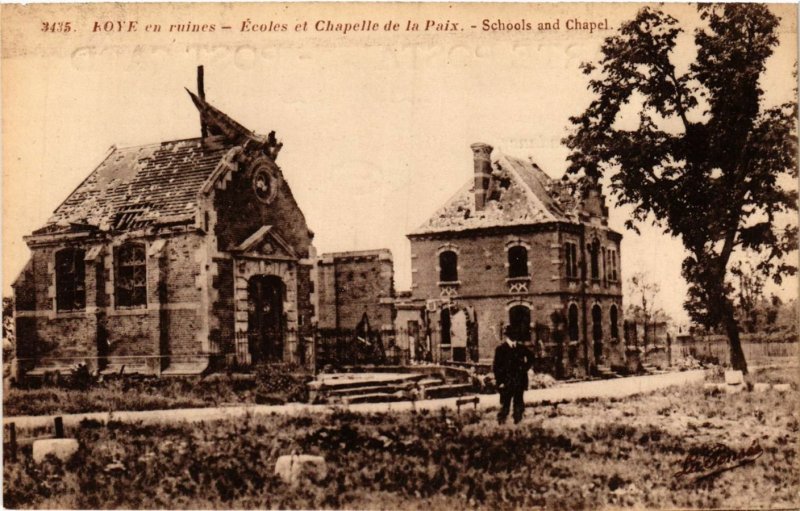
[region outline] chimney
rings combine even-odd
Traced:
[[[204,68],[201,64],[197,68],[197,85],[198,95],[201,100],[205,101],[204,80]],[[201,133],[202,139],[207,138],[208,134],[208,129],[201,111],[200,119],[201,123]]]
[[[475,208],[478,211],[482,210],[486,203],[491,183],[491,160],[490,156],[493,149],[490,145],[483,143],[475,143],[470,146],[473,152],[474,168],[474,186]]]

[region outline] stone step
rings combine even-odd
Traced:
[[[446,382],[441,378],[432,377],[428,377],[418,381],[417,384],[422,387],[426,387],[434,385],[440,385]]]
[[[341,401],[348,404],[367,403],[394,402],[408,400],[408,394],[401,392],[390,393],[386,392],[376,392],[367,394],[348,396],[342,396]]]
[[[321,392],[328,396],[335,397],[353,396],[376,393],[392,393],[406,391],[413,388],[413,384],[409,384],[405,385],[374,385],[358,387],[331,389],[323,389]]]
[[[472,384],[462,383],[455,384],[445,384],[434,386],[424,388],[424,399],[436,399],[440,398],[453,397],[475,392],[475,388]]]
[[[380,385],[397,385],[411,383],[424,379],[427,375],[414,373],[408,374],[384,374],[372,373],[368,375],[356,373],[346,373],[342,374],[321,374],[313,381],[308,384],[310,389],[325,391],[329,391],[337,389],[359,388]]]

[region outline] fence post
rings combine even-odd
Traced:
[[[54,421],[55,433],[55,438],[64,438],[64,434],[63,421],[62,417],[58,416],[60,417],[55,417]]]

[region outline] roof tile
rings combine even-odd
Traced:
[[[55,225],[80,224],[122,230],[151,224],[162,218],[191,218],[187,213],[196,207],[196,197],[201,187],[213,172],[222,158],[233,145],[217,146],[212,149],[203,146],[201,139],[197,138],[126,148],[116,148],[56,210],[44,228],[37,231],[52,232]],[[128,220],[121,219],[127,215]]]

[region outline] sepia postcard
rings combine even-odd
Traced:
[[[798,8],[786,4],[525,3],[102,3],[0,5],[2,118],[3,506],[13,509],[784,509],[800,507],[798,287]]]

